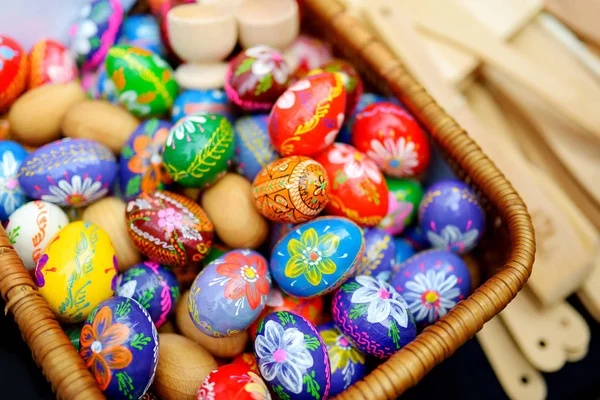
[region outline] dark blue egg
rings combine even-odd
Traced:
[[[279,156],[271,143],[268,130],[268,126],[269,114],[261,114],[259,115],[250,115],[239,118],[234,124],[236,141],[235,140],[236,147],[234,157],[237,172],[252,181],[261,170],[273,161],[279,158]]]
[[[409,259],[401,265],[399,271],[392,277],[391,284],[401,295],[406,301],[410,310],[419,326],[425,326],[433,323],[445,315],[459,302],[467,297],[470,293],[471,281],[470,274],[467,266],[459,256],[446,250],[428,250],[417,254]]]
[[[365,229],[363,228],[365,240],[365,250],[361,262],[356,271],[356,275],[367,275],[387,281],[391,278],[396,257],[396,248],[393,236],[379,228],[373,228]]]
[[[119,181],[121,193],[126,201],[131,200],[142,192],[149,193],[166,189],[171,180],[162,165],[162,155],[164,144],[172,126],[171,122],[155,119],[150,119],[141,123],[131,135],[121,152]]]
[[[142,14],[138,15],[132,15],[126,18],[122,25],[121,34],[119,40],[119,44],[125,44],[145,49],[164,57],[165,50],[161,40],[160,29],[159,25],[155,17],[150,14]]]
[[[366,372],[365,359],[365,355],[358,350],[353,344],[340,330],[332,321],[317,327],[323,341],[327,348],[331,372],[331,387],[329,392],[329,396],[334,396],[342,392],[359,380],[363,378]]]
[[[394,239],[396,250],[396,255],[393,268],[392,269],[392,274],[394,274],[398,271],[401,264],[408,259],[414,255],[416,251],[410,242],[403,238],[398,237]]]
[[[396,98],[392,97],[386,97],[376,94],[367,92],[362,94],[356,107],[354,111],[351,116],[347,116],[347,120],[342,127],[336,139],[336,141],[348,144],[352,144],[351,139],[352,126],[354,123],[355,116],[366,107],[371,104],[385,102],[390,102],[397,105],[402,106],[400,102]]]
[[[174,102],[172,110],[172,122],[177,123],[182,117],[203,113],[215,113],[224,116],[233,124],[235,120],[235,110],[233,106],[229,101],[224,90],[220,89],[213,89],[209,90],[186,90],[177,96]]]
[[[408,242],[416,250],[414,251],[419,251],[427,249],[431,247],[429,242],[421,229],[419,225],[414,225],[407,228],[403,231],[402,238]]]
[[[13,211],[14,211],[26,202],[26,195],[19,184],[18,177],[19,169],[23,161],[27,156],[28,152],[18,143],[11,141],[0,141],[0,221],[5,222]]]
[[[115,295],[134,299],[148,311],[156,327],[158,328],[163,325],[174,311],[175,307],[180,295],[180,289],[179,284],[175,275],[169,268],[154,262],[146,261],[136,265],[126,271],[118,277]]]
[[[19,182],[24,192],[31,198],[44,200],[60,206],[80,207],[90,204],[107,194],[116,177],[118,166],[115,157],[107,147],[97,142],[86,139],[76,139],[66,138],[45,145],[30,153],[22,162],[18,177]]]
[[[139,398],[147,392],[154,378],[158,361],[159,345],[157,331],[146,309],[134,300],[122,297],[112,297],[100,303],[89,315],[81,330],[79,353],[95,378],[99,387],[109,399],[119,399],[127,400]]]
[[[332,313],[334,322],[347,337],[351,339],[359,350],[366,354],[380,358],[387,358],[416,338],[417,329],[415,321],[404,298],[387,282],[365,275],[359,275],[345,282],[332,298]]]
[[[446,180],[435,183],[426,190],[419,208],[419,224],[425,236],[433,248],[444,249],[461,254],[473,249],[484,233],[485,223],[485,215],[477,197],[464,182],[456,180]]]
[[[320,335],[315,326],[303,317],[299,315],[285,311],[270,313],[259,325],[254,343],[254,351],[260,372],[266,384],[277,397],[281,399],[310,400],[327,398],[331,384],[331,372],[327,349]]]

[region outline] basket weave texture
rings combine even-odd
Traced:
[[[435,101],[389,50],[363,27],[357,19],[350,14],[338,0],[303,0],[305,17],[322,37],[333,43],[357,68],[369,83],[383,92],[397,96],[429,131],[433,144],[439,148],[456,174],[473,188],[479,195],[491,221],[485,239],[479,246],[479,254],[488,254],[479,258],[485,263],[492,259],[489,254],[495,254],[500,265],[486,282],[437,322],[423,331],[415,340],[392,356],[362,380],[338,396],[339,399],[366,400],[393,399],[418,382],[435,366],[444,360],[482,328],[483,324],[501,311],[516,295],[530,277],[535,251],[535,241],[531,220],[524,203],[508,181],[477,145]],[[91,374],[58,323],[9,241],[5,231],[0,226],[0,292],[16,322],[37,363],[60,399],[104,399]]]

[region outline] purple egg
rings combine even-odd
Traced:
[[[327,348],[331,371],[331,387],[329,392],[329,396],[335,396],[348,388],[356,382],[364,377],[366,372],[365,359],[365,355],[358,350],[353,344],[340,330],[332,321],[317,327],[323,341]]]
[[[266,259],[257,252],[250,250],[233,250],[219,257],[207,265],[198,275],[191,286],[189,300],[189,312],[193,322],[200,331],[212,337],[223,337],[235,334],[249,327],[258,317],[263,310],[271,287],[271,279]]]
[[[18,179],[22,189],[31,198],[46,201],[61,206],[80,207],[88,205],[106,195],[116,178],[118,167],[115,156],[106,146],[92,140],[66,138],[45,145],[30,153],[23,161],[19,170]]]
[[[391,284],[406,301],[410,310],[414,316],[417,323],[420,327],[432,324],[443,316],[459,302],[470,294],[471,280],[468,268],[461,258],[454,253],[444,250],[428,250],[417,254],[409,259],[400,266],[400,270],[392,277]]]
[[[331,384],[331,372],[327,349],[320,335],[315,326],[303,317],[299,315],[285,311],[270,313],[259,325],[254,343],[254,351],[260,372],[266,384],[276,396],[281,399],[310,400],[327,398]]]
[[[405,300],[391,285],[384,281],[365,275],[360,275],[348,280],[335,294],[332,301],[332,308],[333,320],[343,333],[352,340],[356,347],[363,353],[383,359],[392,355],[414,339],[417,332],[416,324]]]
[[[396,248],[393,236],[378,228],[371,228],[369,229],[363,228],[365,240],[365,250],[360,263],[357,269],[356,275],[367,275],[387,281],[391,278],[396,257]]]
[[[176,277],[170,269],[157,263],[149,261],[145,261],[134,266],[118,276],[117,285],[115,295],[134,299],[148,311],[156,327],[158,328],[163,325],[174,311],[175,307],[180,295],[180,288]]]
[[[239,118],[234,124],[236,141],[235,141],[236,147],[234,157],[234,161],[238,173],[253,181],[258,173],[271,162],[279,158],[277,153],[271,143],[268,131],[268,124],[269,114],[261,114],[259,115],[250,115]]]
[[[139,398],[147,392],[154,378],[158,361],[159,345],[157,332],[149,314],[142,306],[133,299],[121,297],[112,297],[100,303],[89,315],[81,330],[79,353],[95,378],[99,387],[109,399],[128,399]]]
[[[419,208],[419,221],[421,229],[433,248],[444,249],[460,254],[470,251],[477,244],[484,232],[485,224],[485,216],[476,196],[466,184],[457,180],[446,180],[433,184],[425,193]]]

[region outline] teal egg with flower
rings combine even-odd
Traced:
[[[6,221],[10,214],[26,202],[26,196],[19,183],[18,178],[19,169],[22,162],[27,157],[28,153],[20,144],[12,141],[0,141],[0,221]]]
[[[272,275],[281,290],[290,295],[301,298],[306,298],[323,295],[333,291],[354,274],[364,252],[365,241],[362,229],[352,221],[341,217],[322,217],[298,226],[281,239],[275,246],[272,252],[270,265]]]

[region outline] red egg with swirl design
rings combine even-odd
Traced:
[[[33,46],[29,54],[30,66],[29,80],[28,87],[31,89],[47,83],[66,83],[78,78],[78,69],[75,60],[67,48],[63,44],[51,39],[42,39]]]
[[[271,112],[268,124],[269,135],[274,148],[283,156],[297,155],[310,156],[318,154],[324,150],[333,143],[344,121],[344,115],[346,104],[346,93],[342,79],[337,73],[322,73],[301,80],[291,86],[280,96]]]
[[[27,55],[21,46],[15,41],[9,37],[0,35],[0,111],[8,108],[24,90],[27,82],[28,68],[28,59]]]
[[[175,272],[193,266],[200,266],[199,262],[208,254],[213,240],[213,225],[199,205],[187,197],[166,191],[157,191],[152,194],[146,193],[141,193],[132,200],[128,202],[126,210],[126,220],[128,231],[137,249],[153,261],[173,267]]]
[[[228,364],[220,367],[207,375],[197,393],[196,400],[231,400],[229,399],[242,400],[271,399],[270,394],[265,383],[258,373],[251,370],[248,366],[236,364]]]
[[[392,177],[403,178],[418,176],[426,170],[430,160],[430,146],[426,136],[414,118],[404,109],[392,103],[383,102],[369,105],[356,115],[352,131],[352,143],[359,150],[363,152],[374,161],[385,174]]]
[[[339,59],[335,59],[330,61],[318,68],[312,70],[307,74],[310,76],[325,72],[331,72],[339,74],[343,81],[346,92],[346,103],[345,114],[346,118],[349,118],[355,110],[359,100],[363,92],[363,83],[359,74],[353,66],[347,61]]]
[[[328,214],[346,217],[362,226],[377,226],[386,215],[388,208],[388,188],[382,173],[374,162],[352,146],[340,143],[336,143],[314,159],[323,165],[330,179],[329,194],[330,200],[325,210]]]

